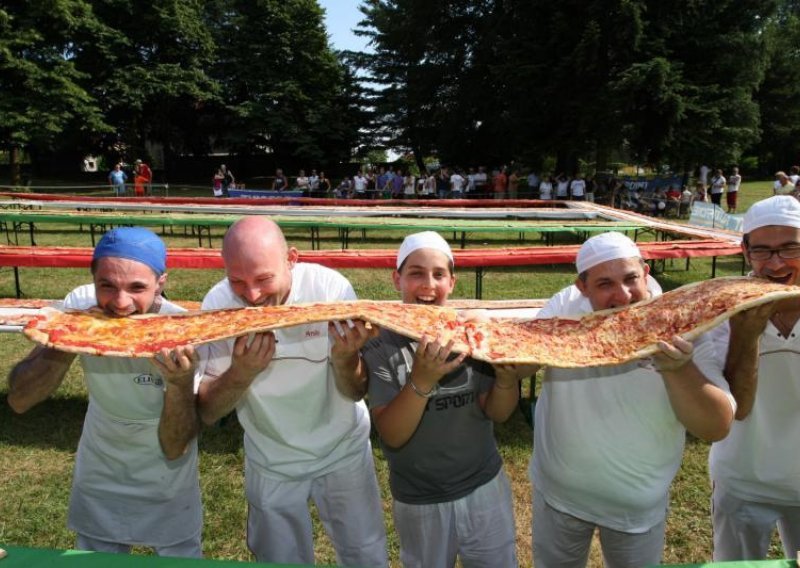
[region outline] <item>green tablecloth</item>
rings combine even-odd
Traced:
[[[18,547],[1,545],[7,552],[7,558],[0,560],[0,568],[163,568],[227,568],[252,566],[277,568],[291,566],[283,564],[269,564],[220,560],[176,558],[134,555],[100,553],[70,550],[58,550]],[[301,565],[290,565],[296,567]]]

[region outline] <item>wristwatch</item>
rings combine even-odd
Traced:
[[[439,385],[435,384],[428,392],[423,392],[419,390],[412,380],[409,379],[408,382],[415,393],[419,396],[426,399],[430,399],[437,394],[439,389]]]

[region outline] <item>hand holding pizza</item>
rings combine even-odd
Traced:
[[[730,318],[731,331],[742,337],[750,337],[757,338],[763,333],[771,316],[775,313],[782,302],[776,302],[774,303],[763,304],[736,314]]]
[[[180,388],[193,384],[195,371],[199,360],[198,355],[193,346],[182,346],[172,350],[164,348],[152,359],[153,363],[158,369],[167,384]]]
[[[498,383],[503,387],[509,388],[512,383],[516,381],[520,381],[525,378],[534,376],[542,366],[537,365],[524,364],[497,364],[493,366],[495,373],[496,383]]]
[[[429,391],[446,375],[459,367],[468,356],[465,352],[448,361],[455,341],[451,340],[442,346],[441,337],[437,336],[432,342],[426,335],[422,335],[416,351],[412,371],[412,379],[415,385],[421,389]]]
[[[238,337],[234,343],[231,365],[231,369],[236,370],[236,376],[242,379],[249,385],[261,371],[265,369],[271,361],[275,353],[276,338],[272,332],[254,333],[251,338],[247,335]]]
[[[367,341],[378,336],[379,332],[379,328],[374,325],[367,326],[366,322],[362,320],[353,320],[353,326],[351,326],[345,321],[341,322],[337,325],[333,322],[329,322],[329,335],[335,340],[331,352],[331,356],[334,361],[346,361],[351,358],[357,356],[361,348],[365,345]]]
[[[657,345],[660,351],[652,357],[654,365],[659,372],[673,372],[680,369],[692,360],[693,352],[693,344],[677,335],[672,337],[671,343],[664,341],[659,341]]]

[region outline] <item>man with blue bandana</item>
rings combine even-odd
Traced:
[[[79,356],[89,392],[89,405],[77,453],[67,526],[77,532],[77,549],[110,552],[129,552],[132,545],[152,546],[159,556],[201,557],[202,512],[199,487],[196,437],[199,426],[195,403],[197,355],[191,345],[170,350],[165,349],[154,359]],[[111,318],[143,313],[173,314],[184,310],[161,297],[167,279],[165,244],[153,233],[143,228],[121,227],[107,232],[94,250],[92,265],[93,284],[78,287],[65,298],[64,308],[99,310]],[[76,355],[37,345],[9,374],[8,403],[15,412],[22,413],[50,396],[60,386]]]

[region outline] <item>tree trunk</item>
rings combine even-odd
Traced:
[[[11,180],[11,185],[16,186],[20,185],[21,178],[20,161],[20,147],[15,144],[10,146],[10,156],[9,160]]]

